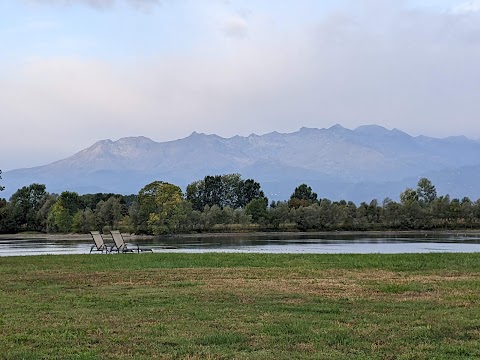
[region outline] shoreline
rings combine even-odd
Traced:
[[[274,237],[323,236],[372,236],[379,237],[386,236],[390,237],[413,236],[418,236],[425,237],[438,235],[451,236],[480,236],[480,230],[407,230],[403,231],[328,231],[306,232],[224,232],[186,234],[156,235],[137,235],[124,233],[125,237],[132,240],[150,240],[156,238],[160,239],[205,238],[256,237]],[[38,240],[61,241],[92,241],[91,234],[53,234],[31,233],[18,233],[16,234],[0,234],[0,240],[8,240],[12,239],[19,240]]]

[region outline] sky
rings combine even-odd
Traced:
[[[293,132],[302,127],[327,128],[336,124],[352,129],[365,124],[378,124],[390,129],[397,128],[410,134],[437,137],[463,135],[480,140],[480,0],[100,0],[0,0],[0,169],[4,171],[46,164],[70,156],[102,139],[116,140],[128,136],[146,136],[156,141],[169,141],[188,136],[194,131],[226,137],[273,132]]]

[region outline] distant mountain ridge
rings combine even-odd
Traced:
[[[245,178],[251,177],[260,182],[268,198],[280,200],[287,199],[297,185],[306,182],[322,197],[333,199],[343,198],[357,202],[386,197],[397,198],[405,185],[416,186],[415,180],[422,176],[430,176],[440,193],[447,188],[452,196],[469,196],[475,199],[480,197],[480,142],[462,136],[439,139],[425,136],[414,137],[397,129],[390,130],[377,125],[364,125],[353,130],[335,125],[329,128],[301,128],[298,132],[286,133],[273,132],[263,135],[237,136],[226,138],[194,132],[186,138],[164,142],[156,142],[146,137],[126,137],[116,141],[102,140],[70,157],[42,166],[3,172],[3,182],[7,189],[0,195],[8,197],[20,187],[34,183],[45,183],[49,192],[76,191],[80,193],[101,192],[136,193],[145,185],[154,180],[169,181],[182,187],[207,175],[239,172]],[[463,174],[469,174],[468,187],[462,178]]]

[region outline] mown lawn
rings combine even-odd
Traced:
[[[340,255],[191,254],[131,254],[127,255],[87,255],[8,257],[0,258],[0,357],[7,359],[281,359],[480,359],[480,254]]]

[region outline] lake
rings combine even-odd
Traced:
[[[413,235],[388,236],[384,235],[367,236],[359,234],[349,235],[342,234],[338,235],[293,234],[253,235],[225,235],[151,238],[147,240],[139,240],[140,246],[149,247],[155,252],[171,252],[194,253],[216,252],[272,253],[299,254],[359,254],[380,253],[389,254],[408,253],[461,252],[465,253],[480,252],[480,236],[463,234]],[[93,241],[51,240],[46,238],[26,239],[10,238],[2,237],[0,241],[0,256],[11,256],[57,254],[88,254]]]

